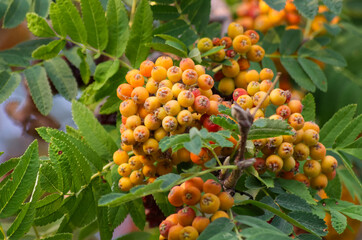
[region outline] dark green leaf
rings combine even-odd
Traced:
[[[323,3],[327,6],[329,10],[338,15],[338,14],[342,13],[341,12],[343,4],[343,0],[323,0]]]
[[[39,47],[33,51],[32,56],[33,58],[45,60],[56,57],[59,53],[65,46],[66,45],[66,41],[64,40],[55,40],[46,45],[43,45]]]
[[[138,5],[134,18],[131,31],[130,33],[130,37],[127,44],[126,53],[127,58],[129,59],[133,67],[138,68],[141,62],[145,60],[149,53],[149,48],[145,44],[151,42],[152,38],[152,32],[153,26],[152,24],[153,20],[152,15],[152,11],[149,4],[147,0],[141,0]]]
[[[320,142],[321,142],[327,147],[332,146],[336,138],[343,130],[350,121],[351,121],[356,110],[356,105],[349,105],[342,108],[332,116],[332,117],[328,122],[324,124],[320,131]]]
[[[347,226],[347,219],[344,215],[337,211],[333,210],[330,211],[331,216],[331,220],[332,226],[336,231],[339,234],[343,233]]]
[[[340,199],[341,197],[342,191],[342,187],[340,179],[338,173],[333,180],[328,181],[328,185],[327,186],[324,190],[326,193],[328,197],[333,198]]]
[[[292,55],[298,48],[301,45],[303,37],[301,30],[298,30],[293,29],[285,31],[282,37],[281,42],[279,48],[281,54],[284,55]]]
[[[153,196],[156,202],[156,203],[161,210],[164,214],[166,216],[168,216],[174,213],[175,213],[175,207],[170,204],[168,200],[168,196],[167,193],[154,193]]]
[[[277,32],[274,28],[270,29],[269,29],[267,33],[265,35],[262,41],[262,46],[265,50],[266,54],[273,54],[278,48],[281,41],[281,39]]]
[[[265,0],[266,3],[272,8],[278,11],[280,11],[284,9],[286,2],[286,0]]]
[[[152,42],[152,43],[145,44],[155,50],[163,52],[172,53],[178,56],[185,57],[187,57],[187,53],[179,49],[174,47],[169,44],[161,43],[156,43]]]
[[[34,12],[38,14],[40,16],[45,18],[46,17],[47,17],[50,4],[51,0],[35,0],[34,3]]]
[[[360,115],[358,116],[350,122],[348,124],[344,130],[340,133],[336,139],[334,147],[341,148],[352,143],[358,136],[362,131],[362,115]]]
[[[348,207],[340,210],[340,212],[346,215],[351,218],[356,219],[360,221],[362,221],[362,206],[360,205],[353,205],[355,206]]]
[[[95,90],[101,89],[100,88],[114,75],[115,75],[118,70],[120,66],[120,61],[118,60],[113,60],[115,61],[110,60],[109,61],[103,62],[97,65],[96,72],[95,70],[94,78],[97,84],[96,83]]]
[[[56,192],[60,193],[63,192],[61,179],[59,179],[56,171],[55,167],[50,164],[47,164],[43,163],[40,168],[40,175],[39,180],[41,188],[45,191],[49,193],[53,193]]]
[[[101,51],[105,49],[107,45],[108,41],[108,30],[104,11],[102,6],[99,0],[81,0],[81,6],[84,25],[87,33],[87,42],[92,46],[97,49]]]
[[[126,203],[126,205],[134,223],[139,229],[143,230],[145,226],[146,222],[146,218],[145,211],[142,199],[136,199],[132,201]]]
[[[281,231],[274,226],[260,219],[254,217],[248,216],[244,216],[240,215],[235,217],[235,220],[238,222],[254,228],[257,228],[265,230],[269,230],[277,232],[282,233]]]
[[[277,196],[275,200],[280,206],[293,211],[301,211],[310,212],[311,210],[311,208],[309,204],[303,199],[293,194],[285,193]]]
[[[302,115],[305,121],[315,121],[315,117],[316,107],[315,101],[313,95],[310,93],[308,93],[303,99],[302,101],[303,107]]]
[[[52,106],[52,95],[50,86],[47,78],[46,73],[44,68],[39,66],[35,66],[25,70],[24,73],[26,77],[31,95],[39,111],[44,115],[48,115],[51,110]]]
[[[0,18],[1,20],[4,15],[10,3],[10,0],[3,0],[5,1],[1,1],[0,4]]]
[[[258,119],[252,125],[248,135],[248,140],[259,139],[265,138],[274,137],[282,135],[291,135],[293,134],[290,129],[290,126],[284,121],[278,120],[262,119]]]
[[[52,195],[47,195],[47,196],[40,200],[36,203],[36,216],[37,218],[47,216],[53,213],[58,210],[61,206],[63,201],[63,196],[59,194],[50,194]]]
[[[48,75],[55,87],[62,96],[66,99],[70,101],[76,97],[78,88],[76,80],[73,75],[72,71],[68,65],[62,58],[59,57],[51,59],[43,63]]]
[[[168,40],[179,44],[177,45],[181,47],[180,51],[181,50],[184,50],[182,51],[187,52],[187,47],[182,41],[175,37],[169,35],[163,34],[155,34],[155,36],[163,39],[167,41]],[[167,45],[167,42],[166,43]]]
[[[176,7],[168,5],[152,5],[151,8],[153,13],[154,19],[160,20],[163,21],[168,21],[173,19],[177,19],[180,15]]]
[[[52,236],[44,238],[42,239],[45,240],[72,240],[73,238],[73,237],[72,233],[60,233],[56,234]]]
[[[124,53],[127,43],[129,36],[129,30],[127,13],[125,9],[124,5],[121,1],[115,0],[108,0],[107,11],[108,38],[108,44],[106,50],[108,53],[116,57],[120,57]]]
[[[0,72],[0,103],[4,102],[11,95],[13,91],[17,88],[21,81],[21,77],[20,74],[16,73],[9,74],[8,72],[4,71],[2,72]]]
[[[194,1],[187,1],[192,3],[191,4],[188,10],[188,17],[191,22],[195,27],[198,32],[201,32],[206,28],[209,21],[209,17],[211,8],[211,1],[209,0],[192,0]]]
[[[202,232],[198,238],[198,240],[207,240],[213,237],[217,234],[222,231],[225,232],[229,232],[233,229],[234,225],[234,223],[232,223],[230,219],[226,218],[220,218],[218,219],[217,219],[208,225],[206,229]]]
[[[27,13],[26,17],[28,25],[29,30],[36,36],[41,37],[53,37],[56,35],[55,34],[51,28],[49,26],[45,19],[41,17],[35,13]]]
[[[12,174],[12,181],[8,181],[0,190],[0,217],[7,217],[17,212],[19,208],[23,202],[28,196],[31,190],[33,189],[39,168],[38,144],[35,140],[28,148],[20,159]]]
[[[326,92],[327,90],[327,81],[326,77],[324,73],[316,63],[308,59],[304,58],[298,58],[298,61],[304,70],[306,72],[313,82],[321,91]]]
[[[119,110],[119,106],[121,102],[121,100],[115,95],[117,94],[113,94],[109,97],[108,97],[106,101],[102,106],[100,110],[100,114],[110,114],[118,111]]]
[[[281,186],[283,188],[289,192],[300,197],[301,198],[305,200],[310,204],[312,205],[316,205],[316,203],[310,193],[307,187],[303,183],[293,180],[286,180],[278,178],[277,181]]]
[[[283,232],[288,235],[292,234],[293,230],[293,225],[292,225],[285,220],[278,216],[275,216],[270,224],[276,227]]]
[[[324,236],[328,233],[325,231],[324,231],[327,227],[324,221],[324,220],[313,214],[308,212],[296,211],[294,211],[289,214],[290,218],[291,217],[312,231],[320,236]]]
[[[354,156],[358,158],[360,158],[362,151],[362,138],[360,138],[358,139],[352,143],[342,148],[341,151],[345,152]],[[349,162],[348,160],[348,165],[352,165]]]
[[[61,14],[57,15],[60,16],[59,23],[62,26],[61,29],[64,29],[65,33],[72,39],[77,42],[84,43],[84,45],[87,41],[87,33],[85,27],[77,9],[76,8],[73,4],[71,0],[57,0],[57,2],[58,8]]]
[[[12,158],[0,164],[0,177],[4,176],[6,174],[16,167],[17,163],[18,164],[20,160],[20,158]]]
[[[315,17],[318,12],[318,0],[311,0],[307,1],[303,0],[296,0],[293,2],[297,9],[304,17],[312,19]]]
[[[121,206],[113,207],[108,207],[108,224],[114,229],[120,225],[125,219],[129,213],[129,212],[126,206],[124,205],[119,205]]]
[[[19,25],[23,21],[25,17],[27,12],[29,11],[31,4],[31,0],[12,0],[9,5],[4,16],[3,20],[3,24],[4,28],[13,28]]]
[[[320,238],[321,237],[310,234],[301,234],[297,236],[298,238],[296,239],[301,240],[320,240]]]

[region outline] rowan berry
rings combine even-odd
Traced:
[[[253,143],[256,149],[260,149],[266,145],[267,143],[267,139],[256,139],[251,141],[253,142]]]
[[[250,96],[252,96],[256,93],[260,91],[260,84],[258,83],[259,82],[254,81],[250,82],[247,86],[247,91]]]
[[[153,138],[150,138],[144,142],[143,147],[143,151],[147,154],[149,155],[154,153],[159,150],[159,145],[157,140]]]
[[[251,61],[255,62],[259,62],[264,58],[265,52],[265,51],[261,46],[257,45],[252,45],[250,49],[247,53],[247,58]]]
[[[210,89],[206,90],[202,90],[200,87],[199,91],[200,90],[201,95],[206,96],[204,97],[210,98],[213,94],[212,90]]]
[[[236,55],[237,54],[236,51],[229,49],[231,50],[227,50],[226,52],[226,56],[229,58],[234,58]]]
[[[161,106],[160,100],[158,99],[162,99],[163,102],[165,100],[161,96],[165,96],[167,91],[167,88],[165,88],[165,90],[163,89],[160,91],[160,97],[159,98],[154,96],[152,96],[146,99],[144,105],[145,110],[150,113],[151,112],[155,111],[157,109]],[[159,94],[159,89],[158,92]],[[162,91],[164,90],[164,92]],[[170,94],[172,94],[171,92]],[[171,98],[172,100],[172,97]]]
[[[213,47],[213,43],[211,39],[209,38],[202,38],[198,41],[197,45],[197,49],[198,48],[200,52],[205,52],[211,50]]]
[[[121,132],[121,139],[122,143],[126,144],[127,145],[133,145],[135,142],[134,133],[133,135],[133,131],[134,130],[129,129],[125,130],[122,134]]]
[[[273,89],[270,94],[270,99],[273,104],[279,106],[285,103],[286,99],[286,97],[283,90],[279,88],[275,88],[277,89]]]
[[[239,65],[236,60],[232,59],[228,60],[231,62],[231,66],[223,65],[222,67],[222,71],[225,76],[231,78],[231,77],[235,77],[239,74],[240,70]]]
[[[317,131],[316,133],[316,131],[312,129],[307,129],[309,130],[304,130],[303,138],[303,142],[307,145],[309,146],[313,146],[317,144],[319,140],[319,135]]]
[[[327,174],[332,172],[335,171],[338,165],[338,163],[336,159],[332,156],[330,156],[328,155],[323,158],[321,162],[321,168],[323,173]]]
[[[188,227],[185,227],[180,231],[179,235],[179,239],[182,240],[196,240],[199,236],[199,234],[195,228],[191,226],[186,226]]]
[[[195,68],[195,64],[193,60],[190,58],[183,58],[180,62],[179,67],[180,67],[182,71],[184,71],[188,69],[193,69]]]
[[[159,86],[158,81],[157,83],[154,79],[150,78],[149,78],[147,82],[145,87],[147,91],[151,94],[155,94],[156,93],[158,88],[159,88]]]
[[[124,83],[125,84],[120,84],[117,89],[117,97],[122,100],[125,100],[131,97],[131,94],[133,90],[133,88],[130,84]]]
[[[171,57],[167,56],[161,56],[157,58],[155,62],[155,66],[161,66],[165,68],[166,70],[173,66],[173,61]]]
[[[194,69],[197,73],[198,76],[200,76],[206,73],[205,67],[201,65],[195,65]]]
[[[294,156],[296,160],[306,160],[309,155],[310,151],[308,146],[303,143],[299,143],[294,146]]]
[[[163,80],[158,84],[159,88],[166,87],[170,89],[172,89],[173,85],[173,84],[170,80],[166,79],[164,80]]]
[[[238,98],[243,95],[247,95],[248,94],[246,90],[242,88],[236,88],[233,93],[233,100],[236,101],[237,101]]]
[[[134,88],[143,86],[145,81],[143,76],[140,74],[134,74],[136,75],[132,75],[130,78],[130,85]]]
[[[294,144],[297,144],[302,142],[304,133],[303,129],[299,129],[301,130],[296,131],[295,137]]]
[[[244,54],[248,52],[251,48],[251,41],[250,37],[249,37],[245,35],[237,35],[233,40],[233,47],[236,52],[240,54]]]
[[[276,113],[282,117],[284,119],[288,119],[291,114],[291,112],[290,108],[286,105],[282,105],[280,106],[276,109]]]
[[[173,166],[171,162],[172,161],[166,160],[165,160],[161,162],[157,162],[156,166],[157,174],[161,176],[164,175],[165,175],[172,172],[173,168]]]
[[[290,157],[292,156],[294,151],[293,146],[292,144],[287,142],[283,142],[279,147],[278,150],[278,154],[281,158],[285,159]]]
[[[212,60],[216,62],[220,62],[224,60],[225,59],[226,53],[224,49],[220,49],[219,51],[209,56]]]
[[[239,35],[243,34],[244,30],[243,26],[238,23],[234,22],[233,22],[229,24],[227,31],[228,35],[230,38],[234,38]]]
[[[153,62],[149,60],[147,60],[143,61],[140,65],[140,73],[144,76],[148,78],[151,77],[151,72],[154,66],[154,63]]]
[[[219,109],[218,111],[219,103],[219,102],[212,100],[210,100],[210,106],[206,113],[209,115],[215,115],[219,114]]]
[[[168,195],[168,200],[173,206],[178,207],[182,206],[183,204],[183,202],[182,197],[184,193],[184,189],[183,188],[179,186],[174,186],[170,191]]]
[[[218,197],[220,201],[220,209],[226,211],[230,209],[234,204],[234,199],[229,193],[225,192],[220,192],[222,193],[218,194]]]
[[[250,109],[250,113],[253,115],[254,113],[254,120],[261,118],[265,118],[263,117],[265,116],[263,111],[261,109],[257,109],[257,111],[255,107]]]
[[[200,216],[199,216],[195,217],[195,218],[192,223],[192,227],[194,227],[199,233],[203,232],[210,223],[210,222],[209,218]]]
[[[139,125],[141,126],[137,126],[134,130],[133,133],[134,139],[138,142],[145,142],[149,137],[150,133],[148,128],[142,125]]]
[[[165,109],[166,113],[170,116],[175,116],[181,111],[181,107],[178,101],[174,100],[171,100],[169,101],[165,104],[163,108]]]
[[[182,74],[182,82],[186,85],[192,85],[196,83],[198,78],[197,72],[193,69],[186,69]]]
[[[193,120],[193,118],[191,112],[187,110],[183,110],[179,112],[177,116],[177,120],[180,125],[184,125],[189,126],[192,124]]]
[[[211,222],[212,222],[219,218],[229,218],[229,216],[226,212],[222,211],[218,211],[212,215],[211,218]]]
[[[178,219],[178,215],[179,214],[176,213],[172,214],[167,217],[166,217],[165,221],[166,220],[170,221],[176,225],[179,224]]]
[[[190,153],[190,157],[192,161],[193,162],[197,164],[203,164],[210,160],[210,157],[207,149],[203,148],[202,148],[199,154]]]
[[[309,177],[314,177],[318,176],[321,172],[321,167],[320,163],[316,160],[308,160],[304,163],[303,170],[305,175]]]
[[[169,101],[172,100],[173,96],[171,89],[167,87],[162,87],[157,90],[156,97],[161,104],[165,104]],[[158,105],[157,109],[159,107]]]
[[[336,175],[336,170],[332,171],[334,172],[326,173],[324,173],[328,179],[330,181],[334,179]]]
[[[272,82],[269,80],[263,80],[262,82],[261,80],[260,87],[260,91],[267,92],[268,92],[268,91],[271,87],[272,86]]]
[[[194,177],[191,179],[187,180],[184,184],[185,188],[192,187],[196,187],[201,193],[203,190],[204,180],[203,182],[202,178],[198,177]]]
[[[244,110],[249,109],[251,109],[253,106],[253,99],[248,95],[244,95],[240,96],[237,100],[237,104],[243,108]]]
[[[210,120],[210,115],[204,114],[203,114],[200,120],[203,125],[203,127],[207,129],[210,132],[216,132],[221,130],[221,127],[218,125],[214,123]]]
[[[270,116],[269,119],[274,120],[284,120],[280,115],[274,114]]]
[[[206,193],[211,193],[215,195],[217,195],[221,192],[222,186],[221,188],[221,184],[216,181],[212,179],[208,179],[204,184],[203,187],[203,191]]]
[[[260,38],[259,34],[256,31],[252,30],[248,30],[243,33],[251,39],[251,44],[253,45],[257,43],[258,43],[258,42]]]
[[[232,39],[229,37],[224,37],[220,39],[220,45],[224,45],[226,47],[223,49],[227,49],[231,47],[232,43]]]
[[[193,109],[197,111],[199,113],[204,113],[209,109],[210,105],[210,100],[205,96],[201,95],[201,96],[196,97],[193,105]]]
[[[219,198],[215,195],[211,193],[205,193],[201,198],[200,203],[200,207],[202,212],[209,214],[213,214],[214,213],[218,210],[220,206],[220,202]]]
[[[248,61],[249,60],[243,57],[240,57],[237,62],[238,62],[240,70],[240,71],[244,71],[249,69],[250,67],[250,62]]]
[[[275,137],[267,138],[267,145],[270,147],[277,147],[281,145],[283,141],[283,137],[282,136],[279,136]]]
[[[167,71],[167,77],[171,82],[175,83],[181,80],[182,76],[182,72],[181,68],[180,68],[176,66],[174,66],[170,67]]]
[[[129,99],[124,101],[120,104],[120,105],[119,109],[122,116],[129,117],[136,114],[137,112],[137,105],[133,100]]]
[[[283,165],[283,161],[279,156],[275,155],[271,155],[267,157],[266,161],[266,165],[269,170],[273,172],[278,172],[282,169]]]
[[[184,227],[179,224],[172,226],[169,230],[169,231],[168,235],[167,240],[180,240],[180,233],[181,231]]]
[[[253,96],[253,102],[254,106],[258,106],[260,104],[258,103],[261,103],[261,104],[260,107],[260,108],[264,109],[268,106],[270,101],[270,97],[264,92],[262,91],[258,91],[260,92],[256,92]],[[265,100],[262,103],[261,102],[263,99]]]
[[[120,149],[118,149],[118,150],[114,152],[113,156],[113,160],[115,164],[120,165],[123,163],[127,163],[129,158],[128,153]]]
[[[310,182],[308,178],[305,174],[299,173],[297,173],[294,177],[293,179],[295,180],[303,183],[308,187],[310,186]]]
[[[121,163],[123,164],[119,165],[118,170],[119,175],[123,177],[129,177],[132,171],[132,170],[129,164],[127,163]]]
[[[167,75],[167,71],[166,68],[165,68],[161,66],[157,66],[153,67],[153,68],[151,72],[151,76],[153,80],[154,79],[157,82],[159,82],[165,79],[166,79]]]
[[[300,100],[290,100],[289,104],[288,102],[288,107],[289,107],[292,113],[301,113],[303,109],[303,106]]]
[[[128,71],[125,77],[125,78],[128,84],[129,83],[130,85],[131,81],[131,77],[133,77],[135,75],[140,73],[140,71],[136,69],[131,69],[133,70]]]
[[[283,140],[284,142],[293,143],[295,142],[297,135],[297,131],[296,131],[293,129],[290,130],[294,133],[291,135],[283,135]]]
[[[326,175],[322,173],[319,174],[319,175],[310,179],[310,184],[312,188],[319,190],[326,188],[328,184],[328,179]]]
[[[182,91],[186,89],[185,85],[181,83],[175,83],[172,87],[172,93],[175,98],[177,98],[181,91]]]
[[[149,92],[145,89],[147,88],[141,87],[138,87],[134,88],[131,94],[132,99],[138,104],[143,104],[148,97],[149,97]]]
[[[221,79],[225,77],[223,73],[222,74],[222,70],[220,70],[216,72],[213,77],[214,79],[214,81],[219,82]]]
[[[164,131],[170,132],[175,131],[177,129],[178,123],[176,118],[172,116],[166,116],[162,121],[162,127],[166,130]]]
[[[133,170],[137,170],[141,169],[143,165],[141,161],[140,160],[139,156],[133,156],[129,159],[128,163],[132,171]]]
[[[296,164],[296,163],[295,159],[291,156],[289,157],[284,159],[283,162],[283,170],[288,172],[293,170],[295,168]]]
[[[157,141],[162,141],[160,140],[167,136],[167,132],[162,128],[160,128],[156,130],[155,129],[154,136]]]
[[[164,220],[164,222],[163,220],[159,226],[159,230],[161,235],[167,239],[169,232],[170,228],[175,225],[173,222],[166,220]]]
[[[181,160],[181,162],[187,162],[191,161],[190,157],[190,153],[187,149],[183,148],[181,150],[180,148],[177,152],[177,158]]]
[[[288,122],[291,126],[292,127],[296,130],[299,130],[303,128],[304,124],[304,120],[303,116],[299,113],[293,113],[293,115],[292,113],[288,119]]]
[[[325,158],[326,154],[326,150],[325,146],[321,143],[320,142],[313,146],[310,146],[310,157],[313,159],[317,160],[321,160]]]
[[[130,190],[133,186],[133,185],[129,177],[123,177],[119,179],[118,185],[121,190],[126,192]]]
[[[197,82],[198,82],[198,86],[203,90],[207,90],[211,89],[214,85],[214,81],[212,77],[211,76],[207,74],[202,74],[204,75],[199,76]]]
[[[266,15],[258,15],[254,20],[254,26],[253,26],[255,30],[258,30],[262,32],[266,32],[272,26],[270,22],[269,17]]]
[[[156,130],[161,127],[162,122],[157,116],[156,114],[149,114],[145,117],[144,121],[144,125],[150,130]]]
[[[127,152],[131,151],[132,149],[132,145],[127,145],[122,142],[121,145],[122,150],[123,150]],[[133,132],[132,135],[133,137]]]
[[[179,224],[185,227],[185,226],[189,226],[191,225],[193,221],[196,216],[196,214],[194,210],[190,207],[185,207],[181,209],[177,212],[177,216],[178,222]],[[199,191],[199,190],[193,187],[192,187],[194,191]],[[183,196],[185,196],[185,191],[184,189],[182,197]]]
[[[154,177],[156,173],[156,167],[153,165],[144,165],[142,169],[142,172],[145,177]]]
[[[215,37],[215,38],[212,39],[213,45],[216,46],[220,46],[221,42],[220,44],[220,38]]]
[[[191,91],[195,98],[201,95],[201,92],[199,88],[192,87],[188,90]]]
[[[317,132],[318,133],[320,132],[320,128],[319,127],[316,123],[310,121],[306,121],[308,122],[305,122],[303,128],[304,132],[310,129],[311,129]]]

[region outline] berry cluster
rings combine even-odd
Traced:
[[[200,177],[194,177],[181,185],[173,187],[168,195],[168,199],[171,204],[176,207],[184,207],[178,211],[178,212],[167,217],[159,226],[160,234],[161,234],[159,239],[178,240],[195,240],[199,235],[211,222],[223,217],[229,218],[229,215],[225,212],[228,210],[234,205],[234,200],[232,196],[226,192],[222,192],[222,186],[214,180],[210,179],[205,182]],[[199,217],[196,213],[200,213]]]
[[[202,124],[211,131],[216,131],[220,129],[209,120],[209,116],[218,114],[218,107],[222,100],[220,96],[211,92],[215,82],[210,75],[206,74],[203,66],[195,64],[191,58],[181,59],[179,66],[174,66],[172,58],[165,56],[161,56],[154,62],[147,60],[142,63],[139,70],[135,69],[128,72],[126,76],[127,83],[121,84],[117,90],[117,96],[123,101],[120,105],[119,109],[122,115],[121,134],[122,149],[114,152],[114,162],[119,165],[118,172],[122,177],[119,182],[120,190],[127,191],[134,186],[154,181],[155,177],[172,172],[174,166],[182,162],[192,161],[198,164],[202,164],[211,159],[209,152],[204,150],[199,155],[191,154],[184,148],[173,154],[168,151],[163,154],[159,148],[159,141],[167,136],[184,133],[191,127],[201,128]],[[127,152],[132,150],[135,155],[129,157]]]
[[[268,29],[285,24],[288,29],[298,29],[300,25],[304,23],[301,16],[298,12],[292,0],[287,0],[286,4],[284,9],[280,11],[275,10],[271,8],[262,0],[244,0],[238,7],[236,13],[238,17],[237,22],[247,29],[253,29],[258,30],[262,32],[267,32]],[[313,20],[311,26],[311,32],[317,32],[323,35],[326,31],[324,24],[328,23],[327,19],[323,13],[327,12],[328,8],[324,5],[320,5],[319,8],[318,14]],[[334,17],[330,23],[334,24],[338,23],[339,19],[338,17]]]

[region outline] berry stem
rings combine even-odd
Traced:
[[[206,145],[204,145],[209,151],[210,149],[210,151],[214,157],[217,162],[219,166],[223,166],[223,165],[215,152],[210,146]]]
[[[98,172],[92,175],[90,179],[93,180],[93,179],[102,175],[102,173],[106,172],[106,170],[114,165],[114,164],[113,160],[112,162],[110,162],[103,167],[101,172]]]
[[[137,0],[133,0],[132,2],[132,6],[130,16],[129,26],[131,27],[133,23],[134,19],[135,12],[136,10]]]
[[[230,219],[234,224],[234,230],[239,240],[242,240],[242,236],[239,231],[239,230],[236,225],[234,219],[233,213],[232,212],[230,208],[228,211],[230,218]]]

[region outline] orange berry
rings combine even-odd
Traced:
[[[133,70],[128,71],[125,77],[125,78],[127,82],[127,83],[131,84],[131,77],[132,77],[137,74],[140,74],[140,71],[136,69],[131,69]]]
[[[143,165],[141,161],[140,160],[139,156],[133,156],[129,159],[128,163],[132,171],[133,170],[137,170],[141,169]]]
[[[135,144],[135,140],[133,132],[134,131],[130,129],[126,129],[125,131],[121,133],[121,139],[122,143],[127,145],[131,145]]]
[[[182,76],[182,72],[181,68],[180,68],[176,66],[174,66],[170,67],[167,71],[167,77],[171,82],[175,83],[181,80]]]
[[[179,214],[175,213],[170,215],[164,220],[167,220],[173,222],[175,226],[176,225],[179,224],[178,219],[178,215]]]
[[[188,205],[192,206],[197,204],[199,201],[201,197],[201,195],[200,190],[195,187],[186,187],[188,188],[184,189],[184,193],[182,197],[183,202]]]
[[[203,187],[203,191],[206,193],[211,193],[215,195],[217,195],[221,192],[222,186],[221,188],[221,184],[216,181],[212,179],[208,179],[204,184]]]
[[[156,167],[153,165],[145,165],[144,167],[143,165],[142,172],[145,177],[154,177],[156,173]]]
[[[140,171],[133,171],[130,176],[129,178],[133,185],[138,185],[142,184],[144,180],[144,176],[142,172]]]
[[[273,172],[277,172],[281,170],[283,166],[283,161],[279,156],[275,155],[271,155],[267,157],[266,161],[266,165],[269,170]]]
[[[158,161],[156,166],[157,174],[161,176],[164,175],[165,175],[172,172],[173,168],[173,166],[171,162],[172,161],[166,160],[165,161],[159,162]]]
[[[117,89],[117,97],[122,100],[125,100],[131,97],[131,94],[133,90],[133,88],[130,84],[124,83],[125,84],[120,84]]]
[[[145,101],[149,96],[149,94],[145,87],[137,87],[135,88],[134,88],[131,94],[132,99],[138,104],[143,104]]]
[[[308,178],[305,174],[299,173],[297,173],[294,177],[293,179],[303,183],[308,187],[310,186],[310,182]]]
[[[195,64],[193,60],[190,58],[184,58],[180,61],[180,65],[179,65],[182,71],[184,71],[188,69],[193,69],[195,68]]]
[[[117,169],[120,176],[125,177],[129,177],[132,171],[132,170],[129,164],[127,163],[122,163],[124,164],[119,165],[118,169]]]
[[[328,179],[326,175],[322,173],[317,176],[310,179],[310,184],[312,188],[319,190],[326,188],[326,187],[328,184]]]
[[[293,113],[293,115],[292,113],[288,119],[288,123],[296,130],[299,130],[303,128],[304,124],[304,120],[303,116],[299,113]]]
[[[228,210],[234,205],[234,199],[229,193],[225,192],[221,192],[218,196],[220,201],[220,209],[223,210],[227,211]]]
[[[167,75],[167,71],[164,67],[160,66],[157,66],[153,67],[153,68],[151,72],[151,76],[156,82],[160,82],[165,79],[166,79]]]
[[[166,220],[164,220],[164,222],[163,220],[159,226],[159,229],[160,233],[163,237],[167,238],[169,233],[170,228],[175,225],[173,222]]]
[[[244,31],[243,26],[238,23],[234,22],[233,22],[229,24],[227,31],[228,35],[230,38],[234,38],[239,35],[243,34]]]
[[[193,118],[191,112],[187,110],[183,110],[179,112],[177,116],[177,120],[180,125],[184,125],[189,126],[192,124],[193,120]]]
[[[194,210],[190,207],[185,207],[181,209],[177,212],[177,216],[178,222],[179,224],[185,227],[185,226],[189,226],[191,225],[193,221],[196,216],[196,214]]]
[[[137,142],[145,142],[149,137],[150,133],[147,127],[146,127],[142,125],[140,125],[135,128],[133,132],[134,138]]]
[[[164,108],[167,114],[167,115],[171,116],[175,116],[181,111],[181,107],[178,101],[176,100],[171,100],[169,101],[165,104],[163,108]]]
[[[218,88],[219,92],[223,95],[228,96],[232,94],[235,89],[235,83],[233,79],[231,78],[224,78],[220,80]]]
[[[236,52],[240,54],[243,54],[249,51],[251,47],[251,40],[248,36],[244,35],[237,35],[233,40],[233,47]]]
[[[203,232],[210,223],[210,222],[209,218],[200,216],[199,216],[195,217],[195,218],[192,223],[192,227],[194,227],[199,233]]]
[[[150,97],[145,100],[144,107],[146,111],[150,113],[151,112],[155,111],[157,109],[161,106],[161,103],[157,97],[153,96]]]
[[[326,154],[326,150],[325,146],[321,143],[317,143],[316,145],[310,147],[310,157],[315,160],[320,160],[325,158]]]
[[[178,98],[178,96],[182,91],[186,89],[186,86],[182,83],[175,83],[172,87],[172,93],[175,98]]]
[[[200,203],[200,207],[202,212],[209,214],[213,214],[214,213],[218,210],[220,206],[220,202],[219,198],[215,195],[211,193],[205,193],[201,198]]]
[[[258,42],[260,37],[258,33],[256,31],[252,30],[248,30],[243,33],[251,39],[251,44],[253,44],[253,45],[257,43]]]
[[[147,60],[143,61],[140,65],[140,73],[144,76],[148,78],[151,77],[151,72],[154,66],[154,63],[153,62],[149,60]]]
[[[119,183],[118,184],[119,188],[123,191],[129,191],[133,186],[133,185],[129,177],[123,177],[119,179]]]
[[[182,206],[183,204],[183,202],[182,198],[184,194],[184,190],[183,188],[179,186],[174,186],[170,191],[168,195],[168,200],[173,206],[178,207]]]
[[[143,147],[143,151],[147,154],[149,155],[154,153],[158,151],[159,149],[159,145],[157,140],[153,138],[150,138],[144,142]]]
[[[211,222],[212,222],[219,218],[229,218],[229,216],[226,212],[222,211],[218,211],[212,215],[211,218]]]
[[[156,96],[158,100],[161,104],[165,104],[169,101],[172,100],[173,96],[171,89],[167,87],[162,87],[157,90]]]
[[[151,94],[155,94],[157,91],[159,86],[158,81],[157,83],[154,79],[150,78],[149,78],[146,84],[146,87],[147,91]]]
[[[290,109],[292,113],[301,113],[303,109],[303,106],[300,100],[291,100],[288,104],[288,106]]]
[[[166,70],[173,66],[173,61],[171,57],[167,56],[160,56],[160,58],[159,56],[155,62],[155,66],[161,66],[165,68]]]
[[[239,74],[240,70],[240,69],[239,65],[237,61],[233,59],[230,59],[230,61],[232,65],[230,66],[224,65],[222,66],[222,70],[223,74],[227,77],[235,77]]]
[[[193,153],[190,153],[190,157],[192,161],[193,162],[197,164],[203,164],[210,160],[210,157],[207,149],[203,148],[202,148],[199,154],[197,155]]]
[[[162,121],[162,127],[163,127],[165,131],[170,132],[175,131],[177,129],[178,123],[177,119],[175,117],[171,116],[166,116]]]
[[[328,156],[330,155],[326,156],[322,159],[321,164],[322,172],[326,174],[333,173],[331,172],[335,171],[338,165],[338,163],[336,159],[332,156]]]
[[[199,236],[199,234],[195,228],[191,226],[186,226],[188,227],[185,227],[180,231],[179,236],[180,240],[196,240]]]
[[[156,130],[161,127],[162,121],[159,119],[158,119],[156,114],[148,114],[144,119],[144,125],[150,130]]]
[[[115,164],[120,165],[123,163],[127,163],[129,158],[128,153],[122,150],[118,149],[118,150],[114,152],[113,156],[113,160]]]
[[[304,123],[303,130],[306,131],[310,129],[311,129],[317,132],[318,133],[320,132],[320,128],[319,127],[315,122],[308,121]]]
[[[132,75],[130,78],[130,83],[133,88],[139,87],[144,85],[144,77],[140,74],[134,74],[136,75]]]
[[[170,240],[180,240],[180,233],[181,231],[184,227],[182,225],[178,224],[174,226],[172,226],[169,230],[169,231],[167,239]]]
[[[319,162],[315,160],[309,160],[305,162],[303,168],[304,174],[309,177],[314,177],[318,176],[321,172],[321,166]]]
[[[185,188],[191,187],[192,186],[198,188],[202,193],[203,189],[204,181],[203,182],[202,178],[198,177],[193,177],[195,178],[190,179],[185,182]]]
[[[196,83],[198,78],[197,72],[193,69],[186,69],[182,74],[182,82],[186,85],[192,85]]]
[[[274,76],[274,74],[272,70],[268,68],[263,68],[260,72],[260,78],[262,81],[265,80],[272,80]]]
[[[204,74],[198,77],[198,86],[203,90],[207,90],[211,89],[214,85],[214,81],[212,77],[211,76],[207,74]]]
[[[250,49],[247,53],[247,58],[251,61],[255,62],[259,62],[264,58],[265,52],[265,51],[261,46],[257,45],[252,45]]]
[[[201,65],[195,65],[195,67],[194,68],[198,75],[199,76],[203,75],[204,73],[205,75],[206,70],[205,72],[205,67]]]
[[[157,141],[162,141],[160,140],[167,136],[168,133],[162,128],[157,129],[154,133],[154,136]]]
[[[244,71],[249,69],[250,67],[250,62],[248,61],[249,60],[243,57],[240,57],[237,62],[238,62],[240,70],[240,71]]]
[[[309,146],[313,146],[317,144],[319,140],[319,136],[318,132],[314,131],[316,130],[310,129],[306,129],[308,130],[304,130],[303,138],[303,142],[307,145]]]
[[[137,106],[134,100],[129,99],[124,101],[123,101],[120,105],[119,109],[121,114],[126,117],[129,117],[136,114],[137,112]]]

